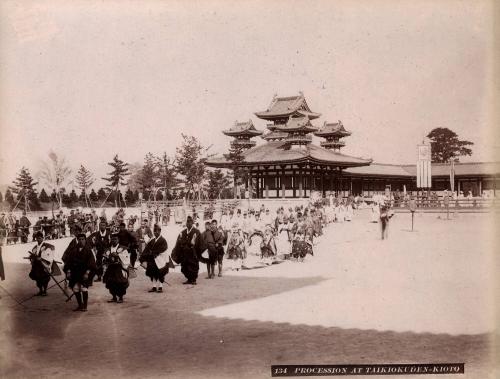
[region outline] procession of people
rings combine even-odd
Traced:
[[[258,207],[233,207],[223,208],[211,219],[206,220],[203,232],[199,229],[200,219],[194,211],[192,215],[186,215],[186,220],[174,243],[170,245],[162,234],[162,223],[155,223],[150,227],[152,221],[147,213],[138,226],[138,218],[133,216],[127,218],[124,209],[118,209],[108,222],[105,211],[93,222],[94,228],[75,221],[81,213],[72,211],[67,219],[61,216],[70,227],[70,234],[73,238],[62,255],[62,262],[55,261],[54,246],[48,243],[50,236],[41,229],[33,233],[36,244],[29,253],[32,267],[29,276],[35,281],[39,291],[37,295],[46,296],[50,278],[63,284],[72,291],[77,303],[76,311],[87,311],[90,286],[102,282],[110,294],[109,303],[123,303],[127,290],[142,267],[145,275],[152,282],[152,287],[143,290],[152,293],[162,293],[166,277],[170,270],[179,265],[185,278],[185,285],[197,285],[201,263],[206,265],[207,279],[223,276],[224,270],[242,270],[264,267],[288,261],[303,262],[314,255],[314,247],[323,234],[323,229],[331,223],[352,222],[357,204],[351,199],[331,198],[288,207],[278,205],[273,211],[263,204]],[[382,239],[387,238],[387,225],[393,214],[389,212],[389,205],[382,202],[376,205],[378,219],[382,226]],[[64,265],[61,272],[57,263]],[[58,281],[57,277],[63,274],[64,278]]]

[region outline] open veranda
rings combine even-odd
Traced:
[[[163,294],[149,293],[150,284],[142,269],[131,279],[124,304],[108,304],[109,294],[102,282],[91,286],[88,313],[70,312],[73,306],[56,286],[48,290],[48,297],[35,297],[19,304],[37,291],[34,282],[28,278],[29,262],[22,259],[34,243],[3,246],[6,280],[1,283],[1,346],[0,377],[167,377],[171,378],[234,377],[269,377],[271,364],[354,364],[464,362],[466,378],[498,377],[500,373],[493,365],[495,346],[495,285],[499,262],[494,232],[497,213],[463,213],[453,214],[421,213],[415,215],[413,232],[410,213],[396,213],[389,223],[388,238],[381,240],[379,223],[372,222],[371,209],[357,209],[351,221],[326,224],[321,237],[314,241],[314,256],[307,255],[303,262],[290,260],[252,270],[232,270],[225,260],[223,276],[206,281],[202,264],[197,286],[183,286],[184,277],[177,266],[167,276]],[[171,251],[182,225],[173,223],[161,229]],[[52,241],[59,259],[71,239],[63,238]]]

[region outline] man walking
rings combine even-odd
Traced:
[[[76,311],[87,311],[88,297],[88,287],[92,285],[92,278],[96,269],[96,265],[93,253],[91,252],[90,247],[86,240],[85,234],[80,231],[77,235],[77,243],[73,245],[64,258],[64,271],[70,287],[73,291],[78,304],[78,307],[73,310]]]
[[[169,268],[169,258],[166,252],[168,247],[167,241],[161,235],[161,227],[157,224],[155,224],[153,230],[154,237],[147,244],[144,250],[140,256],[139,261],[144,268],[145,265],[146,275],[150,278],[153,283],[153,287],[147,292],[163,292],[162,287],[164,280]]]
[[[193,224],[193,220],[191,216],[188,216],[186,222],[186,228],[182,230],[177,239],[176,245],[173,252],[176,256],[180,257],[181,271],[188,280],[182,284],[187,284],[196,285],[199,269],[199,259],[201,239],[201,233]]]

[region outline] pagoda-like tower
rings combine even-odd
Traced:
[[[274,132],[285,132],[289,135],[282,140],[286,142],[288,147],[294,145],[306,145],[312,142],[312,137],[309,133],[317,131],[318,129],[312,125],[308,116],[290,116],[286,124],[278,125],[274,125]]]
[[[228,130],[224,130],[223,133],[228,136],[235,137],[231,142],[231,147],[239,146],[244,149],[248,149],[256,145],[256,141],[252,141],[251,138],[257,136],[261,135],[264,133],[256,129],[251,120],[245,122],[240,122],[236,121],[232,127]]]
[[[312,112],[308,105],[302,92],[300,92],[298,96],[282,97],[275,95],[266,111],[256,112],[255,114],[258,118],[273,122],[272,124],[268,124],[267,127],[270,131],[262,137],[264,139],[268,141],[281,141],[286,139],[288,135],[286,130],[282,129],[279,132],[276,127],[286,125],[291,117],[296,118],[300,118],[306,116],[311,120],[321,117],[321,113]]]
[[[351,132],[346,130],[340,120],[335,123],[328,123],[325,121],[322,127],[319,131],[314,132],[314,135],[325,138],[327,140],[320,143],[321,146],[327,149],[332,149],[337,152],[339,152],[341,147],[345,146],[345,142],[340,140],[342,138],[348,136],[352,134]]]

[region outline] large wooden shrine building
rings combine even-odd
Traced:
[[[234,138],[231,142],[232,150],[242,152],[237,166],[246,168],[248,179],[244,185],[251,197],[261,198],[292,197],[309,197],[312,191],[318,191],[325,195],[332,193],[346,195],[350,194],[369,196],[389,189],[412,191],[416,190],[416,165],[393,165],[373,163],[371,159],[364,159],[343,154],[339,151],[345,144],[342,138],[347,137],[352,133],[345,129],[341,121],[333,122],[325,122],[319,127],[314,124],[321,114],[311,110],[301,92],[298,96],[284,97],[275,96],[266,110],[254,113],[258,118],[268,121],[267,132],[257,130],[251,120],[244,122],[236,122],[230,129],[222,131],[226,135]],[[492,163],[455,163],[455,189],[464,192],[472,191],[476,197],[486,190],[494,192],[500,189],[500,162]],[[449,189],[450,164],[432,164],[432,180],[433,190]],[[221,157],[210,159],[205,163],[210,167],[234,169],[237,161],[227,153]],[[319,146],[313,143],[312,135],[323,139]],[[260,137],[266,142],[259,145],[251,138]]]

